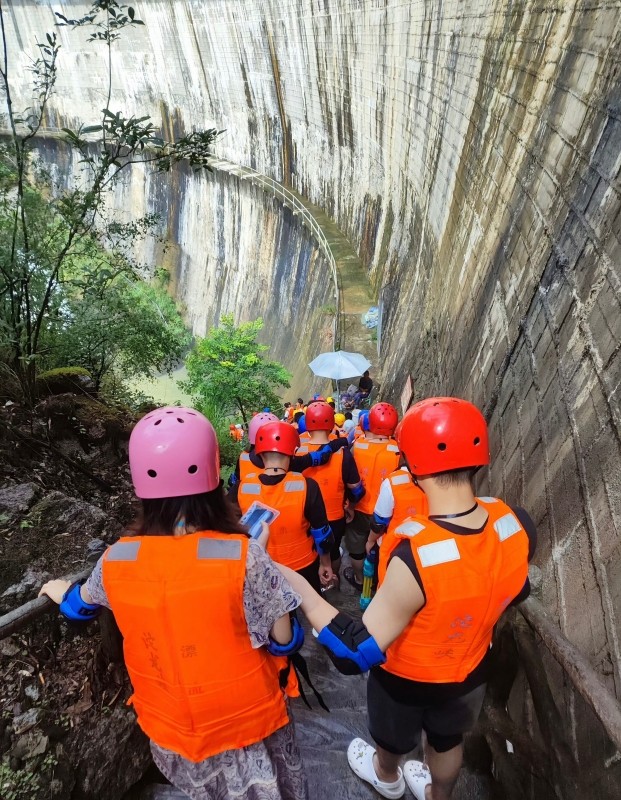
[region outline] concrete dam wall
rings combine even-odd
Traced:
[[[544,603],[567,637],[585,653],[610,687],[621,697],[621,454],[619,392],[621,377],[621,15],[617,1],[553,2],[429,0],[153,0],[134,4],[147,25],[122,39],[113,63],[114,105],[128,113],[151,113],[167,129],[226,128],[217,154],[282,181],[326,211],[348,237],[362,260],[382,307],[381,358],[384,397],[397,403],[409,375],[415,399],[432,393],[455,393],[483,407],[490,421],[493,463],[482,489],[528,508],[538,525]],[[299,265],[296,279],[276,257],[288,237],[272,214],[249,208],[260,197],[244,197],[232,179],[216,177],[208,191],[184,178],[174,189],[177,225],[169,233],[179,245],[180,294],[197,329],[220,310],[232,308],[256,278],[243,272],[267,235],[270,243],[259,257],[263,288],[253,296],[265,305],[279,299],[279,292],[308,293],[306,311],[293,320],[279,356],[288,363],[295,346],[313,335],[307,325],[318,289],[308,278],[321,272]],[[63,44],[59,90],[52,103],[50,126],[92,121],[105,96],[104,62],[82,34],[60,29]],[[561,712],[580,762],[593,763],[592,797],[605,796],[620,762],[604,743],[580,701],[569,691]],[[76,17],[88,8],[85,2],[12,1],[12,46],[23,49],[52,24],[52,8]],[[12,72],[17,96],[26,97],[25,55]],[[221,254],[234,244],[239,250],[224,274],[216,274]],[[209,226],[191,220],[209,193]],[[239,203],[253,216],[253,227],[242,230]]]

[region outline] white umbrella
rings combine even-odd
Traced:
[[[316,376],[330,378],[337,381],[337,395],[340,407],[340,394],[338,391],[338,381],[359,376],[360,376],[371,366],[371,362],[367,358],[361,354],[342,351],[340,351],[322,353],[308,365]]]

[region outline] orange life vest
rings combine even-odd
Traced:
[[[275,659],[263,648],[252,648],[244,612],[243,595],[248,541],[247,536],[209,531],[181,536],[125,537],[107,550],[103,562],[103,585],[124,640],[124,657],[134,690],[132,699],[140,727],[152,741],[194,762],[231,749],[237,749],[262,740],[289,722],[278,674],[282,659]]]
[[[341,520],[344,516],[345,485],[342,476],[343,468],[343,447],[333,454],[326,464],[316,467],[310,467],[302,471],[304,475],[313,479],[318,483],[326,509],[328,521]],[[314,452],[325,445],[310,442],[296,450],[296,456],[304,455],[309,452]]]
[[[386,477],[397,469],[399,461],[399,449],[395,441],[391,439],[376,442],[368,440],[364,437],[360,437],[354,444],[352,448],[352,453],[356,462],[360,476],[364,484],[366,492],[362,499],[356,505],[356,510],[368,514],[372,514],[379,495],[381,484]]]
[[[395,529],[392,550],[401,540],[409,541],[426,597],[426,603],[387,651],[387,661],[382,667],[392,673],[411,680],[435,683],[462,682],[482,660],[490,645],[494,627],[502,613],[522,589],[528,574],[528,536],[515,515],[505,503],[494,498],[478,498],[478,503],[488,511],[489,519],[481,534],[458,535],[450,532],[424,517],[419,516],[406,519]],[[380,579],[384,578],[387,567],[380,566]]]
[[[250,454],[244,450],[239,454],[239,465],[240,481],[244,480],[250,473],[257,473],[261,468],[254,465],[250,458]]]
[[[380,545],[379,550],[378,575],[386,572],[388,557],[394,546],[394,532],[400,523],[410,516],[428,516],[428,502],[425,493],[414,482],[411,473],[404,469],[399,469],[388,476],[394,501],[393,513],[386,531],[379,541]]]
[[[263,485],[257,473],[250,473],[240,484],[238,492],[238,502],[243,515],[254,502],[258,501],[280,512],[278,517],[271,523],[267,551],[273,560],[297,571],[313,563],[317,557],[313,540],[309,533],[310,525],[304,513],[307,490],[306,480],[301,473],[288,472],[282,481],[273,485]]]

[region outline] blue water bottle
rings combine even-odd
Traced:
[[[363,611],[367,608],[371,601],[372,597],[372,592],[378,556],[378,548],[376,544],[365,558],[363,565],[363,586],[360,598],[360,606]]]

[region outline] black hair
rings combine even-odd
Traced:
[[[329,401],[328,404],[329,405],[333,408],[331,409],[335,409],[335,402],[333,401]]]
[[[287,408],[291,406],[291,403],[289,402],[285,402],[284,405],[285,408]]]
[[[294,413],[294,417],[293,418],[296,423],[304,416],[304,412],[301,410],[299,410]]]
[[[352,420],[353,418],[352,412],[348,411],[347,410],[344,414],[345,418],[348,420]]]
[[[185,528],[200,531],[211,530],[223,533],[247,533],[246,529],[239,523],[234,507],[225,495],[221,482],[214,490],[200,494],[177,497],[150,499],[142,499],[142,510],[130,528],[135,535],[173,535],[179,521],[183,521]]]
[[[297,402],[301,404],[303,404],[303,399],[300,397],[298,397]]]
[[[366,370],[363,375],[364,377],[369,376],[369,370]]]
[[[452,470],[433,474],[432,476],[437,482],[440,487],[447,488],[467,484],[472,485],[473,478],[480,467],[468,467],[470,468]]]

